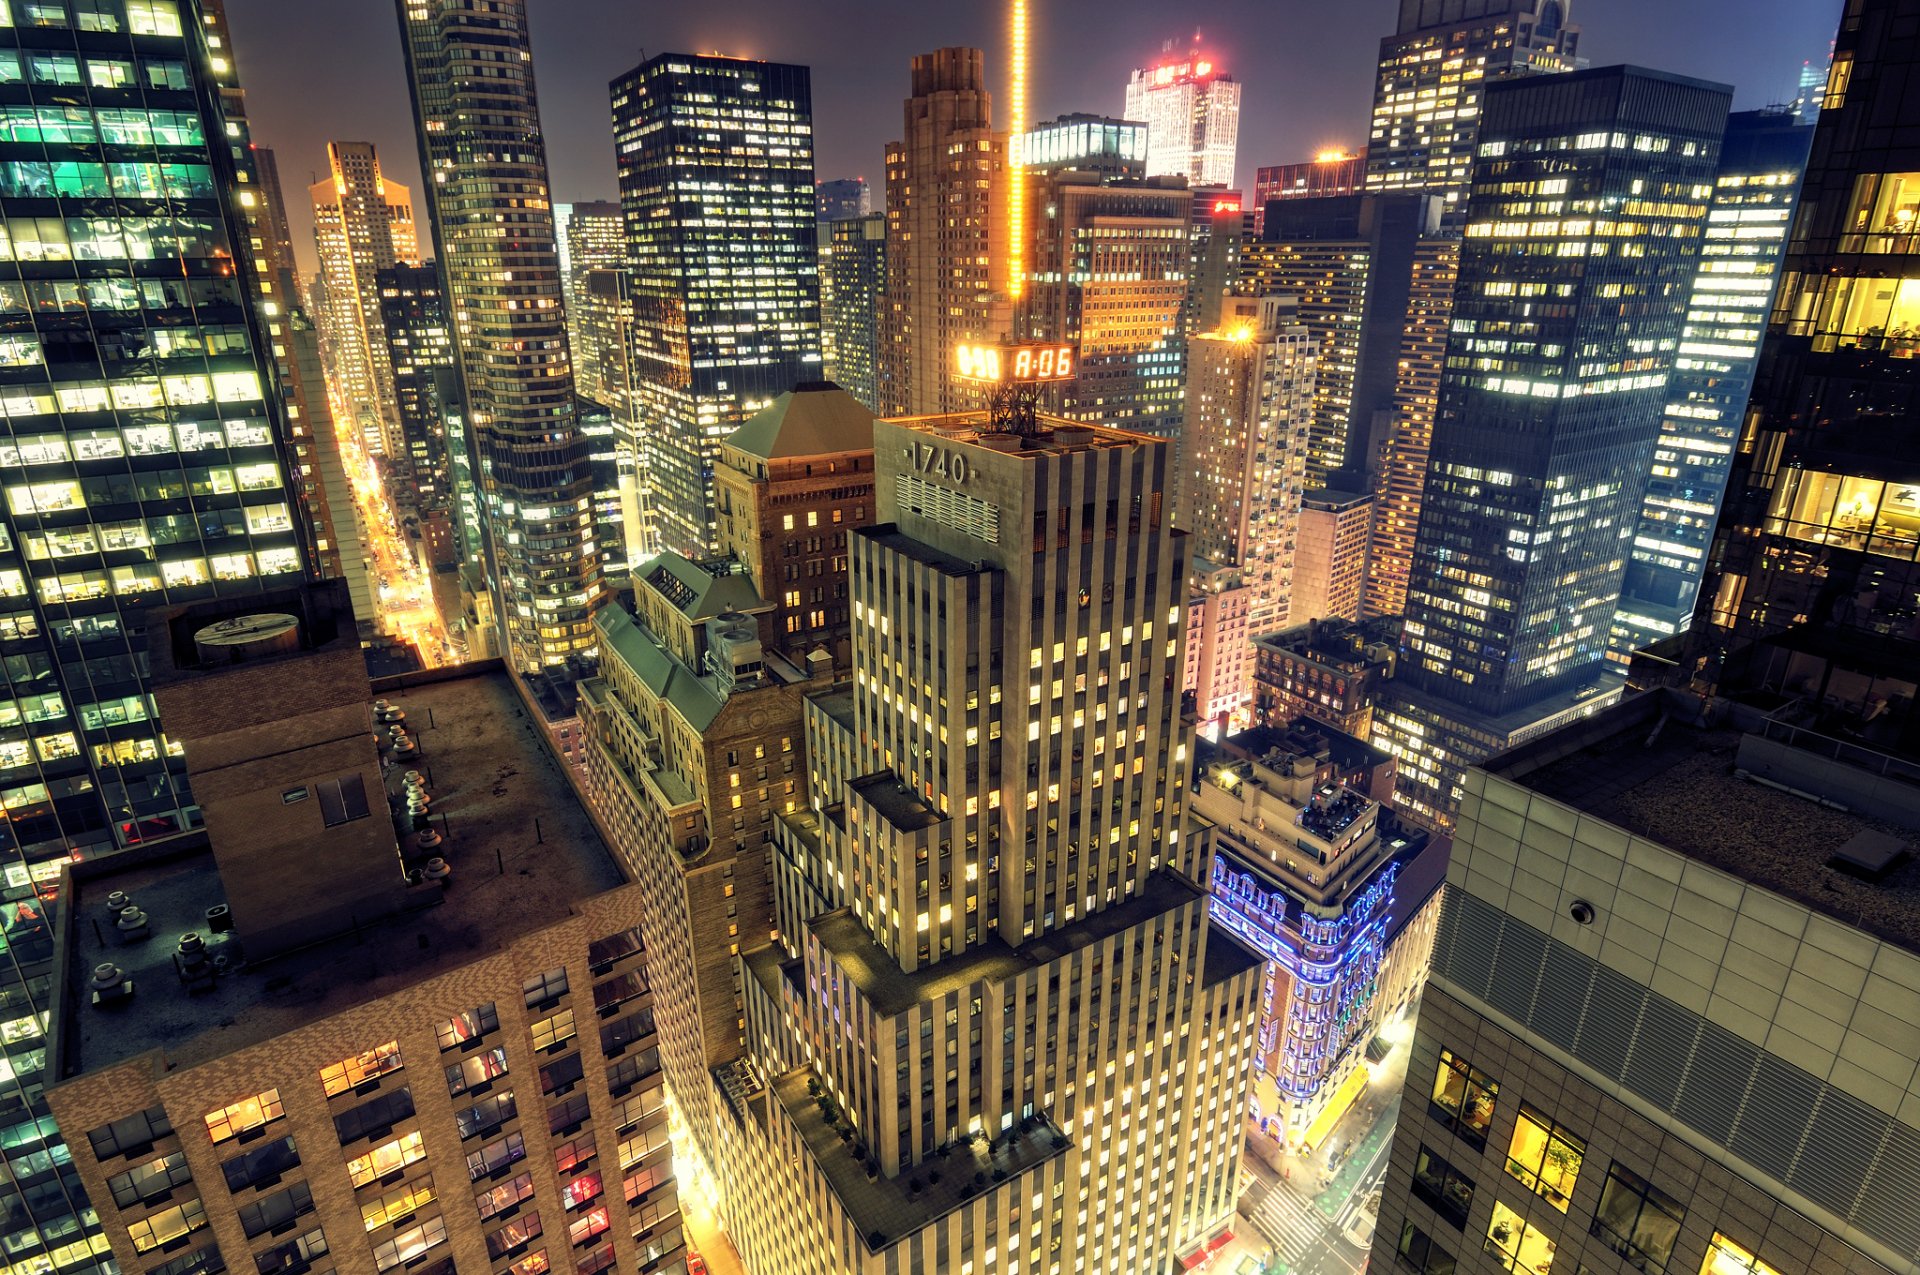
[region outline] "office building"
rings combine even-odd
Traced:
[[[1370,457],[1374,511],[1362,612],[1368,616],[1397,616],[1403,613],[1425,487],[1434,418],[1437,412],[1460,260],[1460,240],[1448,237],[1422,237],[1414,246],[1408,277],[1405,316],[1400,328],[1400,355],[1395,389],[1383,438],[1377,415],[1370,420],[1369,441],[1379,447]]]
[[[913,58],[911,95],[905,100],[903,137],[886,148],[887,259],[877,411],[887,415],[936,414],[985,404],[983,394],[951,377],[953,349],[961,343],[996,344],[1012,331],[1005,138],[993,130],[991,97],[985,88],[984,55],[979,49],[947,48]]]
[[[1226,297],[1236,289],[1244,263],[1243,253],[1253,240],[1254,215],[1244,211],[1238,192],[1205,190],[1194,192],[1194,205],[1189,226],[1189,295],[1182,313],[1182,334],[1187,337],[1216,330],[1221,325]]]
[[[1374,707],[1383,683],[1392,677],[1397,662],[1398,617],[1378,617],[1356,624],[1338,620],[1314,620],[1254,639],[1254,718],[1262,727],[1282,728],[1305,716],[1359,740],[1370,739]]]
[[[1192,812],[1215,827],[1218,850],[1210,905],[1211,919],[1265,957],[1261,1014],[1247,1114],[1265,1136],[1298,1154],[1320,1147],[1343,1114],[1368,1091],[1383,1029],[1406,1018],[1427,971],[1445,866],[1445,845],[1421,830],[1399,827],[1383,794],[1370,796],[1368,779],[1391,760],[1362,742],[1302,721],[1292,728],[1258,727],[1213,743],[1198,741]]]
[[[1783,702],[1783,718],[1809,730],[1903,758],[1889,767],[1903,773],[1916,748],[1915,700],[1920,643],[1911,615],[1920,584],[1920,448],[1911,417],[1896,408],[1920,338],[1920,261],[1913,229],[1920,206],[1920,132],[1898,106],[1907,69],[1920,51],[1901,4],[1867,0],[1844,17],[1773,313],[1744,427],[1749,442],[1737,453],[1693,629],[1669,671],[1728,696]],[[1835,398],[1824,388],[1844,381],[1850,391]]]
[[[1803,747],[1758,708],[1661,689],[1469,770],[1381,1207],[1374,1257],[1410,1271],[1658,1270],[1715,1275],[1911,1272],[1920,1243],[1920,1146],[1910,1009],[1920,981],[1920,903],[1909,868],[1885,869],[1920,830],[1910,786],[1858,758]]]
[[[1285,626],[1289,612],[1305,472],[1305,450],[1316,366],[1312,341],[1287,297],[1232,298],[1221,328],[1190,341],[1186,423],[1182,446],[1175,522],[1189,532],[1193,557],[1212,566],[1236,568],[1251,591],[1249,625],[1256,636]]]
[[[850,669],[851,604],[846,577],[850,534],[871,523],[876,515],[871,410],[850,393],[830,383],[804,383],[776,399],[724,442],[715,472],[721,553],[741,563],[759,595],[768,603],[767,624],[770,644],[804,667],[811,651],[826,650],[835,669]]]
[[[626,235],[620,205],[610,200],[567,204],[560,225],[563,288],[577,395],[609,408],[621,409],[626,388],[622,375],[629,355],[622,343],[623,324],[626,320]]]
[[[643,548],[646,530],[644,520],[629,530],[632,481],[629,457],[635,454],[631,442],[637,430],[617,416],[612,408],[582,397],[577,408],[581,431],[587,437],[593,478],[592,504],[594,537],[602,558],[604,578],[610,582],[622,580],[635,561],[632,537],[637,534]]]
[[[887,291],[887,247],[885,214],[873,214],[823,222],[820,228],[820,284],[823,361],[826,377],[842,387],[871,410],[879,399],[882,312]]]
[[[1359,620],[1360,616],[1374,506],[1372,496],[1326,488],[1306,491],[1302,501],[1289,618],[1294,622],[1322,619]]]
[[[872,214],[871,193],[865,178],[855,177],[819,181],[815,189],[817,219],[822,222],[862,218]]]
[[[1178,180],[1139,178],[1143,128],[1123,122],[1067,116],[1024,135],[1032,241],[1016,331],[1018,339],[1072,345],[1077,352],[1074,379],[1058,388],[1055,410],[1065,416],[1171,439],[1177,438],[1182,417],[1184,354],[1179,322],[1188,298],[1190,194]]]
[[[1592,708],[1685,316],[1709,206],[1728,96],[1726,88],[1634,68],[1605,68],[1489,85],[1452,316],[1452,329],[1407,597],[1404,664],[1395,680],[1420,728],[1394,742],[1406,781],[1432,773],[1408,765],[1408,749],[1450,754],[1437,768],[1442,789],[1422,793],[1434,811],[1451,807],[1462,766],[1479,747],[1510,748],[1577,703]],[[1634,215],[1603,219],[1582,214],[1631,201]],[[1523,297],[1558,294],[1568,302],[1543,312]]]
[[[402,451],[398,458],[410,476],[404,502],[421,510],[449,508],[454,498],[446,416],[436,373],[454,368],[454,329],[446,311],[438,269],[430,262],[425,265],[400,264],[380,271],[375,278],[380,328],[386,347],[385,362],[390,369]]]
[[[1365,189],[1366,147],[1361,147],[1357,152],[1335,147],[1320,151],[1312,159],[1271,166],[1262,166],[1256,169],[1254,204],[1257,213],[1263,216],[1266,205],[1271,201],[1359,194]]]
[[[592,533],[592,477],[588,443],[578,429],[544,145],[541,135],[524,0],[435,0],[430,4],[401,4],[399,12],[434,247],[455,329],[460,398],[486,551],[483,574],[498,603],[488,607],[501,629],[506,660],[521,673],[555,668],[592,652],[591,611],[601,602],[601,572]],[[521,68],[513,78],[456,74],[456,68],[492,64],[504,56]]]
[[[1416,261],[1439,230],[1440,200],[1425,196],[1351,195],[1289,201],[1273,208],[1263,222],[1262,241],[1244,247],[1237,288],[1250,295],[1279,294],[1299,297],[1301,322],[1315,335],[1319,360],[1308,460],[1308,485],[1371,492],[1396,394],[1406,373],[1404,333]]]
[[[1571,0],[1400,0],[1397,30],[1381,42],[1366,163],[1366,190],[1386,192],[1424,192],[1442,197],[1450,223],[1456,223],[1464,208],[1480,128],[1485,117],[1484,93],[1487,84],[1518,76],[1569,71],[1581,66],[1578,25],[1570,22]]]
[[[1692,613],[1745,412],[1761,337],[1766,327],[1813,130],[1784,108],[1731,115],[1722,145],[1714,193],[1663,418],[1611,637],[1612,657],[1624,663],[1633,651],[1684,632]]]
[[[715,787],[757,803],[764,765],[775,843],[771,865],[757,858],[757,825],[715,829],[716,854],[734,857],[744,1014],[722,977],[696,999],[699,1023],[675,1025],[676,1086],[708,1095],[681,1108],[710,1114],[689,1140],[713,1171],[729,1235],[750,1270],[815,1275],[982,1267],[991,1251],[1027,1269],[1157,1269],[1199,1251],[1231,1222],[1256,959],[1208,930],[1203,890],[1211,844],[1184,823],[1186,757],[1172,687],[1185,553],[1162,508],[1169,445],[1052,417],[1010,433],[974,415],[875,424],[877,524],[852,534],[853,680],[808,697],[793,754],[782,726],[761,726],[767,757],[737,756],[743,777]],[[650,969],[674,962],[687,979],[720,953],[693,950],[697,928],[685,918],[649,925]],[[1047,497],[1099,472],[1112,484],[1110,502],[1061,506],[1059,528]],[[1085,1086],[1109,1067],[1134,1098],[1107,1114]],[[1085,606],[1047,582],[1085,562]],[[685,857],[642,838],[638,851],[677,878]],[[1085,678],[1088,702],[1076,712],[1048,690]],[[1042,552],[1007,530],[1047,527]],[[708,1071],[698,1041],[732,1061]],[[771,895],[771,925],[752,901]]]
[[[1199,733],[1208,738],[1245,729],[1252,721],[1250,618],[1253,592],[1240,568],[1196,558],[1189,582],[1186,620],[1187,640],[1181,685],[1183,714],[1193,720]]]
[[[0,32],[0,63],[35,70],[0,87],[16,119],[32,115],[35,95],[60,94],[63,130],[22,149],[0,186],[0,213],[33,231],[15,253],[53,263],[85,258],[85,280],[46,265],[4,284],[6,347],[19,376],[4,396],[11,432],[0,463],[7,545],[0,583],[16,713],[0,748],[5,824],[6,959],[0,1045],[9,1079],[0,1108],[0,1136],[12,1149],[0,1200],[0,1240],[13,1264],[75,1272],[108,1270],[111,1247],[48,1106],[54,913],[63,863],[92,860],[128,844],[157,841],[195,826],[196,805],[147,693],[145,606],[162,599],[253,594],[272,583],[301,579],[315,541],[293,467],[292,428],[273,343],[288,319],[267,309],[285,298],[264,271],[273,250],[222,7],[217,4],[95,6],[91,50],[81,55],[65,23],[20,23]],[[169,277],[152,276],[146,257],[165,239]],[[108,166],[132,145],[153,163]]]
[[[611,83],[618,174],[632,283],[632,418],[642,425],[651,486],[651,529],[658,546],[696,559],[709,554],[717,539],[711,470],[721,442],[747,418],[792,386],[821,376],[821,333],[809,72],[803,67],[714,56],[666,54],[651,59]]]
[[[327,310],[321,315],[336,411],[347,413],[369,452],[405,466],[408,452],[401,433],[385,339],[380,324],[378,273],[399,263],[417,264],[419,258],[409,188],[384,177],[373,144],[362,142],[328,142],[329,177],[310,186],[316,249],[321,273],[326,281]]]
[[[1135,69],[1128,80],[1123,118],[1147,124],[1147,176],[1182,176],[1191,184],[1233,188],[1242,85],[1197,51],[1185,56],[1169,56],[1151,66]]]
[[[1796,92],[1791,103],[1791,108],[1799,123],[1810,127],[1817,124],[1831,64],[1830,57],[1818,63],[1811,60],[1803,62],[1797,81]]]
[[[639,885],[626,883],[571,794],[533,778],[552,762],[514,716],[520,704],[505,674],[479,674],[408,691],[405,702],[440,783],[426,803],[451,813],[446,834],[410,813],[402,766],[382,772],[358,641],[297,601],[257,654],[226,630],[197,648],[194,629],[211,617],[174,610],[161,694],[183,725],[193,778],[208,781],[211,845],[70,868],[72,915],[58,930],[72,975],[58,981],[53,1111],[79,1135],[71,1166],[94,1202],[120,1270],[549,1270],[683,1272],[685,1259]],[[401,839],[389,803],[400,802]]]

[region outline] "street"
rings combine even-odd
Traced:
[[[364,540],[369,583],[376,593],[379,629],[412,642],[426,668],[452,663],[452,651],[434,596],[431,577],[406,543],[383,483],[378,461],[369,453],[358,431],[345,423],[353,416],[335,401],[336,432],[342,464],[348,476]]]

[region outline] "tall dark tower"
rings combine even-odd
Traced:
[[[1806,699],[1822,733],[1851,735],[1883,750],[1911,754],[1920,743],[1913,712],[1920,648],[1920,414],[1915,405],[1920,337],[1920,119],[1901,104],[1920,54],[1912,0],[1854,0],[1842,23],[1784,269],[1683,669],[1728,694],[1769,691]]]
[[[1375,718],[1406,756],[1406,797],[1415,814],[1443,823],[1451,814],[1464,766],[1523,739],[1561,713],[1590,708],[1605,656],[1700,249],[1730,97],[1726,87],[1627,66],[1507,80],[1487,87],[1422,510],[1407,589],[1404,668],[1394,687],[1402,705]]]
[[[657,56],[611,83],[612,114],[633,301],[632,397],[653,486],[654,537],[662,548],[700,559],[718,543],[712,472],[721,441],[778,395],[821,376],[821,337],[809,71],[803,66],[674,53]]]

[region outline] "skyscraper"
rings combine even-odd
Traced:
[[[1593,703],[1699,256],[1729,95],[1724,87],[1634,68],[1615,67],[1488,85],[1439,403],[1407,596],[1406,661],[1394,686],[1424,727],[1387,713],[1397,749],[1451,754],[1402,785],[1441,812],[1451,807],[1463,767],[1560,714]],[[1547,307],[1531,300],[1542,295],[1565,300]]]
[[[1012,317],[1007,244],[1005,139],[992,130],[991,98],[985,87],[984,56],[979,49],[947,48],[913,58],[911,96],[905,100],[903,138],[887,147],[887,268],[878,410],[887,415],[936,414],[982,403],[978,389],[955,382],[950,373],[954,346],[966,342],[993,344],[1009,334]]]
[[[72,1273],[106,1270],[110,1247],[43,1096],[57,1074],[49,1021],[54,932],[49,907],[65,866],[193,828],[195,804],[148,694],[146,607],[203,597],[242,598],[305,576],[300,494],[288,481],[287,423],[261,298],[267,233],[256,248],[241,209],[263,209],[223,13],[219,4],[152,2],[87,8],[80,52],[65,7],[0,29],[0,65],[36,70],[0,83],[0,100],[14,120],[47,119],[7,163],[0,198],[22,264],[0,288],[10,384],[0,397],[11,427],[0,460],[6,550],[0,553],[0,621],[14,706],[0,751],[6,914],[0,1025],[0,1134],[12,1147],[0,1193],[0,1239],[12,1263]],[[164,242],[165,271],[150,260]]]
[[[403,468],[409,461],[394,400],[393,375],[380,322],[378,273],[399,263],[416,264],[418,256],[410,189],[383,176],[373,144],[363,142],[329,142],[330,177],[310,186],[318,262],[327,283],[328,313],[321,317],[328,340],[331,387],[338,407],[361,432],[371,453],[391,457]]]
[[[628,303],[626,273],[626,232],[620,205],[610,200],[569,204],[560,235],[569,341],[578,395],[610,408],[623,408],[627,387],[617,371],[625,366],[627,352],[621,347]]]
[[[821,341],[809,72],[803,67],[714,56],[664,54],[647,61],[611,84],[618,171],[634,306],[632,417],[640,423],[652,484],[652,526],[659,547],[699,559],[717,543],[711,470],[720,444],[744,419],[798,383],[820,379]]]
[[[1178,436],[1182,410],[1185,353],[1179,327],[1188,292],[1190,196],[1184,184],[1169,178],[1143,179],[1144,125],[1071,115],[1033,129],[1023,138],[1032,242],[1026,256],[1027,274],[1015,327],[1018,339],[1072,344],[1077,350],[1075,379],[1058,390],[1057,411],[1069,417],[1173,439]]]
[[[1451,222],[1461,214],[1484,115],[1482,99],[1486,84],[1515,76],[1571,70],[1582,64],[1578,54],[1580,27],[1569,22],[1571,0],[1400,0],[1397,31],[1382,40],[1375,88],[1370,141],[1366,153],[1366,189],[1376,191],[1424,191],[1444,198]]]
[[[872,410],[878,399],[882,312],[886,293],[887,243],[884,213],[821,222],[820,270],[823,358],[826,377],[840,385]]]
[[[1920,438],[1905,396],[1920,338],[1920,130],[1899,97],[1920,47],[1901,3],[1864,0],[1844,16],[1797,215],[1710,561],[1680,673],[1733,699],[1767,695],[1788,701],[1786,718],[1817,733],[1897,756],[1884,765],[1903,774],[1920,748],[1914,671],[1920,668],[1920,633],[1913,619],[1920,583]]]
[[[600,566],[592,535],[592,476],[588,443],[577,427],[544,146],[541,136],[523,0],[397,0],[436,255],[455,325],[462,400],[486,540],[487,570],[511,666],[524,672],[549,668],[590,652],[594,639],[590,613],[601,600]],[[513,60],[513,75],[495,75],[503,56]]]
[[[439,272],[434,264],[399,264],[380,271],[375,277],[380,327],[386,346],[386,361],[391,371],[399,435],[410,476],[410,494],[421,516],[436,510],[456,517],[446,407],[441,400],[442,372],[453,369],[455,363],[453,326],[442,295]]]
[[[1684,632],[1691,616],[1736,446],[1813,130],[1784,108],[1732,115],[1721,149],[1713,198],[1662,423],[1611,637],[1612,656],[1623,662],[1637,649]]]
[[[1132,72],[1126,91],[1124,117],[1148,125],[1147,176],[1184,176],[1191,185],[1233,187],[1242,86],[1197,50],[1185,56],[1172,56]]]
[[[1194,338],[1190,345],[1186,424],[1182,441],[1175,522],[1191,534],[1193,558],[1237,569],[1251,592],[1250,623],[1254,636],[1281,628],[1287,621],[1302,495],[1315,366],[1315,346],[1288,297],[1232,298],[1220,329]]]
[[[1186,552],[1162,506],[1171,444],[1047,417],[1015,434],[978,415],[876,424],[878,523],[851,536],[854,679],[805,704],[805,805],[776,819],[772,885],[777,938],[742,938],[745,1057],[697,1080],[714,1088],[710,1152],[732,1238],[751,1270],[797,1275],[984,1269],[988,1252],[1027,1270],[1157,1270],[1199,1252],[1231,1222],[1258,960],[1209,928],[1204,902],[1213,844],[1183,819],[1189,758],[1174,694]],[[708,1031],[734,1031],[723,998]],[[1077,595],[1054,586],[1061,577],[1085,582]],[[1098,480],[1106,497],[1079,499]]]

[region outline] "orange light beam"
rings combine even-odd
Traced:
[[[1011,29],[1011,117],[1009,123],[1009,162],[1010,192],[1008,216],[1009,239],[1010,294],[1016,302],[1023,296],[1025,283],[1027,190],[1024,178],[1024,134],[1027,127],[1028,0],[1012,0]]]

